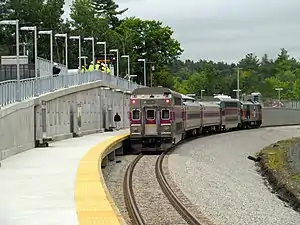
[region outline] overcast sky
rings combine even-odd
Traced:
[[[173,0],[116,0],[121,9],[129,7],[129,9],[124,16],[135,16],[144,19],[152,19],[161,20],[164,24],[172,27],[175,32],[174,37],[179,40],[184,50],[182,58],[195,60],[204,59],[232,62],[239,60],[247,53],[252,52],[261,57],[265,52],[271,57],[275,57],[278,52],[284,47],[296,58],[300,58],[300,0],[193,0],[175,1]]]

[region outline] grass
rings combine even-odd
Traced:
[[[265,148],[257,154],[261,159],[259,165],[266,174],[271,174],[271,176],[267,177],[274,188],[279,189],[284,189],[284,192],[288,193],[288,195],[296,197],[297,195],[298,203],[295,204],[300,204],[300,171],[294,171],[290,165],[288,160],[287,154],[291,147],[293,147],[296,143],[300,142],[300,138],[294,138],[286,140],[280,141]]]
[[[279,172],[286,169],[289,169],[288,163],[287,152],[290,150],[288,149],[297,143],[297,142],[296,138],[292,138],[294,139],[291,139],[280,141],[265,148],[261,151],[260,155],[264,160],[268,168],[276,171]],[[300,137],[299,140],[297,141],[300,141]]]

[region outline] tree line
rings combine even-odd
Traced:
[[[64,33],[84,37],[94,37],[98,41],[107,43],[107,49],[119,49],[120,55],[130,55],[131,61],[131,74],[137,74],[137,83],[143,83],[143,64],[137,62],[139,58],[147,59],[147,85],[151,83],[149,79],[153,78],[153,85],[166,86],[182,93],[192,93],[200,96],[200,90],[205,89],[205,95],[212,95],[218,93],[222,93],[236,96],[233,90],[237,88],[237,68],[240,68],[240,85],[241,93],[261,92],[264,97],[271,98],[277,98],[277,87],[283,88],[282,99],[298,100],[300,96],[300,62],[289,55],[286,49],[281,49],[276,59],[270,59],[267,54],[260,58],[253,53],[249,53],[236,64],[230,64],[223,62],[215,62],[201,59],[197,61],[187,60],[178,60],[183,51],[179,42],[172,37],[173,31],[171,27],[163,25],[162,21],[152,20],[144,20],[134,17],[119,19],[121,15],[129,9],[120,9],[114,0],[75,0],[71,8],[70,19],[62,20],[64,0],[29,0],[25,1],[13,0],[2,0],[0,4],[0,20],[8,20],[19,19],[21,26],[37,26],[37,30],[51,30],[55,33]],[[15,55],[15,28],[11,26],[0,26],[0,55]],[[74,40],[68,40],[68,59],[69,68],[78,68],[78,43]],[[49,37],[43,35],[38,38],[38,56],[50,60]],[[64,40],[60,38],[54,40],[54,61],[64,63]],[[32,33],[20,31],[20,42],[26,44],[29,55],[33,59],[34,45]],[[92,52],[91,42],[82,42],[82,54],[91,58]],[[125,76],[127,68],[127,60],[120,58],[120,75]],[[103,46],[95,45],[95,55],[104,54]]]
[[[169,65],[168,71],[162,72],[162,74],[167,73],[174,74],[173,79],[166,80],[164,85],[168,85],[181,93],[192,93],[200,96],[201,90],[205,90],[205,95],[211,96],[214,94],[227,94],[231,96],[236,96],[237,82],[237,68],[239,68],[239,78],[240,94],[249,94],[253,92],[260,92],[264,98],[274,99],[278,99],[278,92],[275,88],[282,88],[281,95],[281,99],[292,100],[296,101],[300,99],[300,61],[297,60],[289,55],[287,50],[283,48],[279,53],[275,59],[270,59],[266,53],[260,58],[253,53],[249,53],[236,64],[230,64],[222,62],[217,62],[202,60],[196,62],[189,60],[184,61],[177,60]]]

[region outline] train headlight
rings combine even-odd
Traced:
[[[168,125],[164,125],[166,126],[162,126],[162,132],[171,132],[171,127]]]
[[[140,133],[140,126],[131,126],[131,133]]]

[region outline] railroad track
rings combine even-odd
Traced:
[[[139,154],[129,165],[125,173],[124,178],[123,184],[124,198],[126,206],[129,216],[131,220],[134,225],[142,225],[146,224],[143,218],[142,217],[136,202],[133,191],[132,182],[132,178],[134,169],[138,162],[143,156],[143,154]]]
[[[201,225],[197,218],[191,214],[187,208],[183,205],[181,201],[176,195],[170,186],[165,177],[163,170],[163,160],[168,151],[161,154],[157,159],[155,165],[155,170],[156,178],[158,182],[160,187],[172,206],[181,216],[188,224],[193,225]],[[132,181],[133,172],[135,167],[139,161],[143,156],[143,154],[139,154],[130,164],[127,169],[125,173],[123,185],[124,197],[127,210],[132,223],[132,224],[137,225],[144,225],[146,224],[137,205],[133,192]]]
[[[187,208],[176,195],[170,186],[164,174],[163,169],[163,161],[168,152],[181,145],[185,143],[194,139],[208,137],[215,134],[207,134],[209,135],[204,135],[196,137],[195,136],[182,141],[175,146],[160,154],[157,159],[155,165],[155,173],[157,181],[161,189],[169,201],[172,206],[188,224],[193,225],[201,225],[201,223]],[[144,155],[141,153],[131,162],[127,169],[125,173],[123,184],[124,199],[129,216],[133,225],[144,225],[146,224],[143,218],[135,199],[132,182],[133,172],[136,166],[140,160]],[[271,127],[282,127],[277,125],[275,126],[272,125],[260,127],[257,129],[261,129]],[[287,126],[299,126],[299,124],[292,124],[290,125],[284,125]]]

